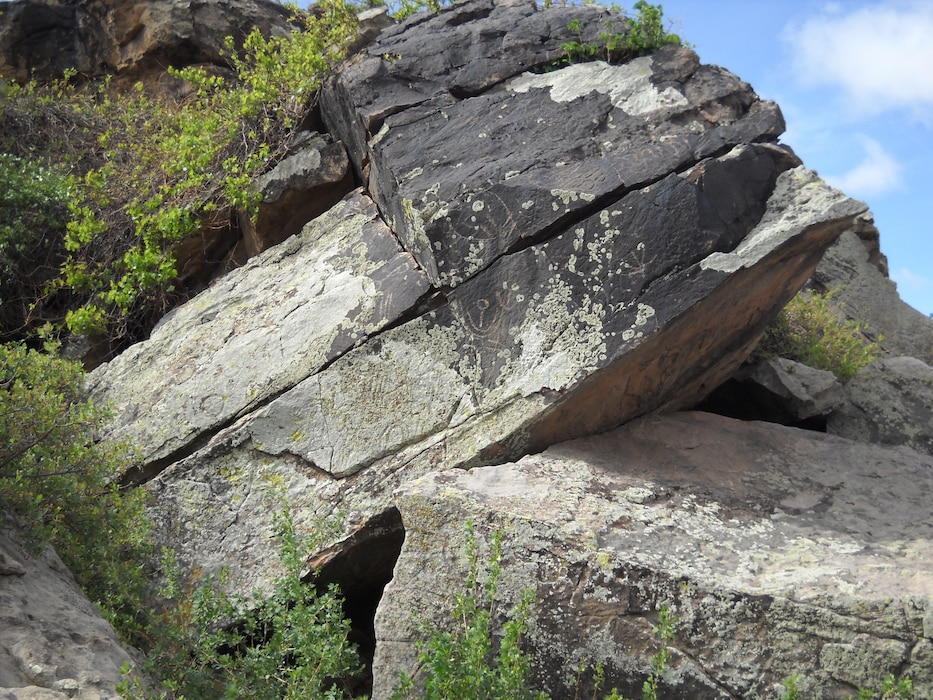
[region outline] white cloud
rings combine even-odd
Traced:
[[[901,166],[877,141],[866,136],[859,137],[864,149],[865,155],[859,164],[844,174],[826,177],[827,182],[850,195],[858,197],[867,197],[873,195],[878,195],[895,189],[901,185]]]
[[[787,28],[783,36],[793,49],[795,71],[804,84],[839,87],[848,98],[850,106],[864,113],[874,114],[893,109],[906,109],[926,124],[933,125],[933,3],[928,0],[895,1],[867,5],[846,13],[837,4],[828,12]]]
[[[915,290],[924,289],[933,286],[933,279],[920,274],[916,273],[905,267],[902,267],[891,274],[893,278],[899,287],[906,287]]]

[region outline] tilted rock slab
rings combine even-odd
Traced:
[[[785,126],[776,104],[759,100],[749,86],[723,69],[701,65],[693,51],[671,48],[615,66],[599,61],[572,65],[538,75],[529,69],[554,69],[560,44],[579,38],[565,26],[575,18],[583,29],[609,19],[610,13],[592,8],[564,8],[539,12],[533,3],[501,3],[473,0],[414,26],[385,31],[352,66],[341,72],[323,96],[322,114],[334,133],[345,143],[360,172],[369,171],[369,188],[390,225],[436,285],[457,286],[503,254],[555,234],[629,192],[744,143],[775,140]]]
[[[401,555],[378,609],[374,699],[386,698],[402,670],[412,673],[420,629],[449,629],[454,594],[462,589],[466,571],[466,522],[474,523],[481,565],[487,564],[494,530],[503,534],[502,573],[494,621],[498,626],[528,588],[535,594],[524,647],[531,655],[534,682],[553,697],[591,697],[593,667],[599,662],[607,672],[603,691],[616,686],[628,697],[637,696],[659,644],[652,630],[660,605],[669,605],[679,620],[670,667],[658,696],[700,698],[782,698],[781,681],[797,673],[801,697],[830,699],[853,694],[856,687],[877,687],[885,673],[910,675],[918,698],[933,695],[933,521],[927,496],[933,486],[933,458],[907,449],[864,445],[832,436],[763,423],[747,423],[700,412],[641,419],[607,434],[565,443],[507,465],[434,473],[404,486],[395,497],[407,533]]]
[[[647,412],[689,406],[727,378],[750,352],[767,322],[808,278],[824,250],[865,206],[828,187],[774,140],[784,126],[778,110],[725,70],[700,66],[692,52],[673,48],[622,65],[586,64],[539,75],[524,70],[553,63],[575,12],[595,31],[605,16],[592,8],[537,9],[533,3],[503,4],[472,2],[402,25],[348,66],[331,87],[322,109],[368,183],[376,205],[359,192],[168,317],[151,337],[90,377],[97,397],[117,404],[111,434],[140,444],[161,522],[188,559],[208,568],[225,562],[251,583],[273,575],[269,495],[281,489],[302,519],[342,513],[349,528],[389,507],[395,486],[433,469],[503,462],[567,439],[608,429]],[[478,60],[469,38],[478,38],[489,61]]]
[[[183,306],[166,315],[146,342],[137,344],[90,375],[87,385],[93,394],[111,402],[117,415],[106,436],[138,444],[146,464],[176,458],[230,422],[313,375],[353,346],[409,310],[429,288],[424,276],[416,269],[412,257],[402,251],[367,196],[356,192],[294,237],[256,257]]]
[[[806,278],[819,255],[820,242],[832,238],[834,226],[823,218],[836,207],[848,217],[857,204],[819,183],[812,174],[797,168],[781,174],[760,225],[732,253],[712,253],[679,272],[656,258],[677,245],[692,250],[710,243],[691,222],[700,188],[679,175],[627,197],[617,210],[594,215],[573,232],[499,261],[484,274],[455,289],[446,305],[385,329],[386,315],[366,305],[387,300],[361,293],[389,283],[357,276],[364,263],[379,271],[380,263],[347,255],[351,241],[311,271],[319,275],[334,258],[355,266],[341,274],[335,266],[326,273],[347,289],[330,297],[327,278],[295,288],[311,266],[295,250],[321,226],[321,220],[175,312],[152,336],[91,376],[100,397],[113,397],[119,410],[111,433],[150,447],[146,477],[163,470],[151,487],[158,493],[155,506],[174,542],[197,560],[268,572],[269,493],[282,486],[294,509],[309,518],[342,512],[350,524],[366,519],[391,503],[391,491],[403,481],[433,468],[500,462],[567,438],[603,430],[657,408],[688,404],[722,381],[751,350],[765,321],[762,310],[787,299]],[[413,309],[427,285],[404,253],[386,246],[394,261],[385,270],[406,270],[415,289],[390,290],[396,314]],[[705,164],[707,176],[742,156],[738,154]],[[659,232],[645,210],[674,217]],[[646,284],[642,270],[661,270],[658,282]],[[670,189],[688,191],[693,199],[672,200]],[[613,221],[627,221],[625,236],[613,228]]]

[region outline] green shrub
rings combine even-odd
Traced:
[[[667,45],[683,46],[681,36],[664,30],[663,6],[650,4],[644,0],[639,0],[633,4],[634,15],[628,15],[627,31],[620,33],[612,32],[612,22],[605,22],[606,31],[600,34],[597,41],[586,41],[583,36],[582,26],[578,19],[572,20],[568,26],[569,30],[577,34],[577,39],[560,45],[566,55],[563,63],[576,63],[597,60],[604,60],[608,62],[620,62],[638,56],[649,54]]]
[[[98,602],[127,637],[132,637],[144,599],[146,578],[142,566],[150,551],[149,527],[144,508],[144,491],[121,489],[111,478],[131,464],[130,454],[123,446],[95,440],[95,433],[107,414],[82,395],[83,370],[79,365],[57,358],[54,346],[41,353],[18,344],[1,344],[0,349],[0,516],[26,536],[28,545],[37,549],[50,542],[92,600]]]
[[[418,642],[419,659],[424,685],[423,694],[416,695],[416,682],[414,677],[404,673],[392,696],[394,700],[417,697],[433,700],[445,700],[451,698],[468,698],[472,700],[517,699],[541,699],[547,696],[528,687],[530,661],[520,647],[521,637],[526,628],[532,600],[531,592],[526,592],[519,605],[504,624],[498,650],[495,654],[491,626],[501,568],[501,533],[495,532],[489,566],[484,579],[480,580],[479,561],[472,523],[468,523],[467,553],[469,568],[464,591],[456,595],[453,616],[453,629],[449,631],[435,629],[427,633],[425,639]]]
[[[63,256],[63,238],[69,216],[68,203],[71,188],[67,178],[33,160],[24,159],[8,153],[0,153],[0,339],[13,340],[24,339],[43,322],[33,317],[31,305],[41,296],[47,283],[56,276]]]
[[[118,688],[124,698],[185,698],[189,700],[246,697],[256,700],[353,697],[344,682],[359,674],[361,665],[355,646],[349,641],[350,623],[344,615],[341,599],[335,585],[320,593],[301,580],[309,544],[299,533],[284,499],[275,517],[275,527],[285,573],[268,596],[256,594],[250,599],[225,593],[228,581],[225,572],[188,586],[184,585],[172,552],[163,553],[163,572],[167,581],[161,590],[163,615],[153,615],[147,630],[152,645],[141,669],[157,684],[153,688],[127,668],[128,679]]]
[[[67,165],[76,174],[64,242],[66,254],[60,273],[43,295],[49,299],[69,299],[63,322],[72,334],[109,335],[120,346],[145,337],[154,322],[186,293],[178,284],[177,244],[192,234],[227,228],[236,209],[255,216],[258,200],[251,182],[287,154],[290,140],[313,105],[321,80],[343,56],[356,30],[356,6],[342,0],[320,0],[313,14],[296,11],[293,22],[301,29],[288,37],[264,37],[255,29],[239,47],[227,39],[228,77],[193,67],[172,72],[189,84],[192,94],[181,102],[153,97],[140,86],[128,91],[114,89],[108,80],[78,87],[70,83],[73,73],[51,86],[11,86],[0,101],[0,128],[14,137],[0,136],[0,146],[23,157],[41,156]],[[53,137],[36,133],[34,122],[45,126]]]
[[[766,330],[758,349],[759,354],[782,357],[794,360],[815,368],[833,372],[843,382],[848,381],[863,367],[882,356],[882,351],[878,343],[870,340],[864,334],[864,325],[846,318],[833,293],[821,294],[813,292],[800,292],[782,311],[776,319]]]

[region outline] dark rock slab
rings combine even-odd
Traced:
[[[386,227],[372,202],[357,194],[179,310],[146,342],[92,377],[100,397],[116,401],[115,434],[139,440],[147,457],[156,520],[183,562],[209,570],[229,565],[234,585],[270,582],[277,568],[268,539],[274,505],[282,490],[303,524],[340,515],[348,531],[393,507],[393,489],[434,469],[502,463],[570,438],[608,430],[645,413],[690,406],[730,376],[754,348],[765,325],[804,283],[827,247],[866,207],[829,187],[774,141],[782,125],[776,105],[760,102],[749,87],[724,70],[699,66],[693,53],[674,48],[618,66],[592,63],[538,75],[502,67],[513,55],[500,47],[514,25],[527,21],[565,28],[568,14],[540,12],[531,5],[467,3],[385,32],[379,42],[411,42],[402,54],[424,98],[403,104],[394,93],[404,87],[397,59],[375,45],[342,72],[328,93],[348,129],[343,139],[393,227]],[[488,41],[490,78],[471,77],[469,47],[454,37]],[[440,56],[422,66],[414,49],[418,33]],[[497,12],[513,18],[496,33],[486,21]],[[565,8],[594,19],[603,16],[591,8]],[[370,153],[371,164],[358,159],[359,143]]]
[[[613,31],[626,31],[623,22],[604,8],[556,8],[546,13],[539,12],[534,1],[498,2],[494,0],[472,0],[457,5],[437,15],[421,14],[382,32],[377,41],[340,73],[322,96],[323,113],[330,131],[346,143],[354,164],[362,169],[368,160],[366,144],[368,138],[379,130],[385,117],[436,98],[444,100],[479,93],[523,71],[550,65],[562,57],[561,43],[580,38],[566,28],[573,18],[581,23],[581,34],[588,42],[609,28]]]
[[[536,9],[534,5],[470,2],[424,22],[384,32],[375,45],[335,79],[323,97],[322,112],[332,131],[345,141],[358,171],[368,175],[369,187],[392,228],[437,286],[455,287],[506,253],[547,238],[629,192],[744,143],[775,140],[785,126],[775,104],[760,101],[748,85],[724,70],[700,65],[694,52],[671,48],[615,66],[600,61],[566,66],[539,75],[527,69],[556,62],[550,46],[579,38],[565,27],[574,16],[584,25],[604,16],[590,8]],[[525,23],[534,25],[514,51],[507,32],[487,30],[489,22],[506,22],[521,32]],[[486,62],[469,60],[475,49],[492,58]]]

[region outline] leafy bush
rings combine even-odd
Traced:
[[[0,339],[17,340],[27,338],[30,327],[34,330],[42,322],[32,318],[32,303],[41,296],[47,283],[57,275],[64,251],[62,241],[69,216],[67,204],[71,188],[67,178],[35,161],[21,158],[7,153],[0,153]]]
[[[70,333],[108,335],[120,345],[145,337],[152,323],[183,296],[176,257],[179,242],[198,232],[206,234],[229,227],[235,209],[255,216],[258,201],[251,182],[287,154],[290,140],[312,106],[321,80],[342,56],[356,29],[355,6],[343,0],[320,0],[313,14],[295,10],[294,24],[301,29],[288,37],[264,37],[255,29],[238,49],[227,39],[228,73],[189,68],[173,72],[190,85],[191,95],[180,103],[150,96],[141,86],[129,91],[115,90],[108,81],[76,88],[69,81],[73,74],[51,86],[11,86],[0,103],[0,124],[10,138],[0,137],[0,146],[23,157],[44,156],[67,164],[76,174],[64,244],[67,254],[57,280],[47,289],[49,299],[71,295],[65,322]],[[31,123],[45,124],[52,133],[66,133],[43,144]]]
[[[832,293],[801,292],[790,302],[766,331],[757,351],[766,356],[777,356],[795,360],[812,367],[833,372],[842,382],[848,381],[863,367],[882,356],[880,345],[864,336],[864,324],[847,319]]]
[[[42,352],[16,344],[1,344],[0,349],[0,520],[5,516],[16,529],[28,535],[27,544],[37,549],[49,541],[91,598],[103,606],[117,626],[131,637],[143,605],[146,578],[142,566],[149,552],[149,528],[144,509],[144,493],[140,490],[122,490],[111,478],[131,464],[128,450],[117,444],[95,441],[95,432],[107,414],[82,395],[83,370],[79,365],[59,359],[53,346]]]
[[[163,552],[163,566],[166,582],[160,592],[166,612],[153,616],[147,630],[152,645],[142,668],[157,685],[149,688],[140,676],[125,668],[128,678],[118,689],[125,698],[185,698],[189,700],[250,697],[254,700],[323,698],[332,699],[353,697],[345,681],[360,673],[361,665],[356,649],[349,641],[350,623],[343,613],[341,598],[335,586],[319,593],[301,580],[309,544],[298,532],[284,499],[274,521],[285,572],[269,596],[255,594],[252,599],[224,593],[227,583],[226,572],[191,586],[184,586],[172,552]]]
[[[453,631],[433,630],[418,643],[419,657],[424,683],[423,694],[416,695],[416,682],[414,677],[404,673],[392,696],[394,700],[417,697],[433,700],[445,700],[449,698],[469,698],[473,700],[514,699],[541,699],[547,696],[527,687],[530,661],[520,647],[521,637],[526,628],[532,599],[528,591],[503,627],[503,634],[497,653],[493,653],[493,637],[490,625],[495,611],[498,582],[501,574],[501,533],[494,534],[488,572],[484,580],[480,580],[477,548],[472,523],[468,523],[467,553],[469,568],[464,592],[456,594],[453,614],[454,626]]]
[[[651,53],[667,45],[683,46],[681,36],[664,30],[663,6],[650,4],[645,0],[639,0],[633,4],[634,15],[629,17],[627,31],[618,34],[612,31],[612,23],[607,21],[605,25],[607,30],[599,35],[598,41],[584,41],[581,23],[575,19],[570,22],[568,29],[579,36],[576,40],[562,44],[561,48],[566,54],[565,63],[576,63],[601,59],[610,62],[616,62]]]
[[[50,542],[90,597],[99,604],[124,640],[148,653],[143,669],[159,684],[150,688],[140,675],[125,683],[121,691],[132,698],[342,698],[350,694],[338,681],[352,677],[360,670],[360,660],[348,637],[350,625],[335,587],[319,594],[301,580],[307,547],[284,504],[274,519],[285,573],[270,595],[249,600],[223,594],[224,575],[207,579],[198,586],[184,587],[171,552],[162,556],[167,582],[159,592],[151,590],[151,526],[145,511],[145,489],[120,487],[112,478],[132,466],[132,454],[123,446],[94,438],[108,413],[82,395],[83,368],[59,358],[54,344],[42,352],[17,344],[0,344],[0,525],[13,526],[35,551]]]
[[[385,3],[391,16],[399,22],[415,14],[422,12],[430,12],[437,13],[447,5],[447,0],[391,0]]]

